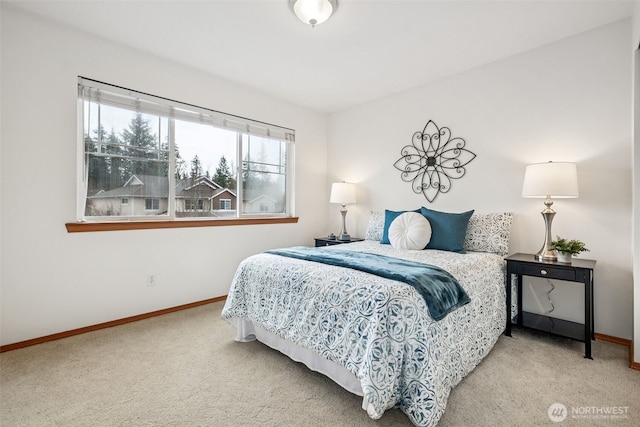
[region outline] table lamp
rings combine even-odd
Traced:
[[[343,182],[341,183],[333,183],[332,185],[330,197],[330,203],[334,203],[341,204],[342,224],[342,229],[338,237],[338,240],[345,241],[350,241],[351,239],[346,229],[346,212],[347,214],[346,204],[352,204],[356,202],[356,197],[355,184]]]
[[[556,261],[557,257],[554,251],[548,248],[552,240],[551,228],[553,219],[556,213],[551,207],[553,203],[552,198],[578,198],[578,191],[577,172],[575,163],[563,162],[550,162],[531,164],[526,167],[522,192],[522,197],[531,198],[546,198],[544,203],[546,207],[541,213],[545,222],[545,237],[543,245],[539,252],[535,255],[537,260],[552,261]]]

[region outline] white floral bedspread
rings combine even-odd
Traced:
[[[424,300],[415,289],[406,284],[354,270],[268,254],[260,254],[247,258],[238,267],[221,316],[228,320],[238,318],[248,320],[284,339],[291,341],[341,365],[358,378],[369,405],[368,415],[376,420],[389,408],[400,407],[416,426],[435,426],[444,412],[450,392],[488,353],[504,330],[506,320],[503,257],[485,252],[461,254],[434,250],[401,251],[375,241],[364,241],[326,248],[375,253],[423,262],[443,268],[455,276],[471,298],[470,303],[454,311],[437,323],[431,318]]]

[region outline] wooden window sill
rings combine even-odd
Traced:
[[[66,228],[68,233],[83,232],[109,231],[128,230],[153,229],[174,228],[204,227],[221,226],[255,225],[264,224],[274,224],[297,223],[299,217],[278,217],[276,218],[244,218],[222,219],[157,220],[153,221],[123,221],[101,222],[83,222],[65,223]]]

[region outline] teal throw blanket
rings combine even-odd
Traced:
[[[305,247],[300,246],[291,248],[270,250],[265,252],[272,254],[354,269],[409,284],[415,288],[425,300],[431,316],[434,320],[438,321],[457,308],[470,302],[470,298],[460,284],[450,273],[436,266],[377,254],[356,252],[341,250],[326,250],[325,248]]]

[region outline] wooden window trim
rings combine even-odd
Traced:
[[[150,229],[178,228],[201,227],[224,226],[256,225],[265,224],[285,224],[298,222],[298,217],[279,217],[277,218],[243,218],[221,219],[158,220],[156,221],[124,221],[102,222],[78,222],[65,224],[68,233],[85,232],[110,231]]]

